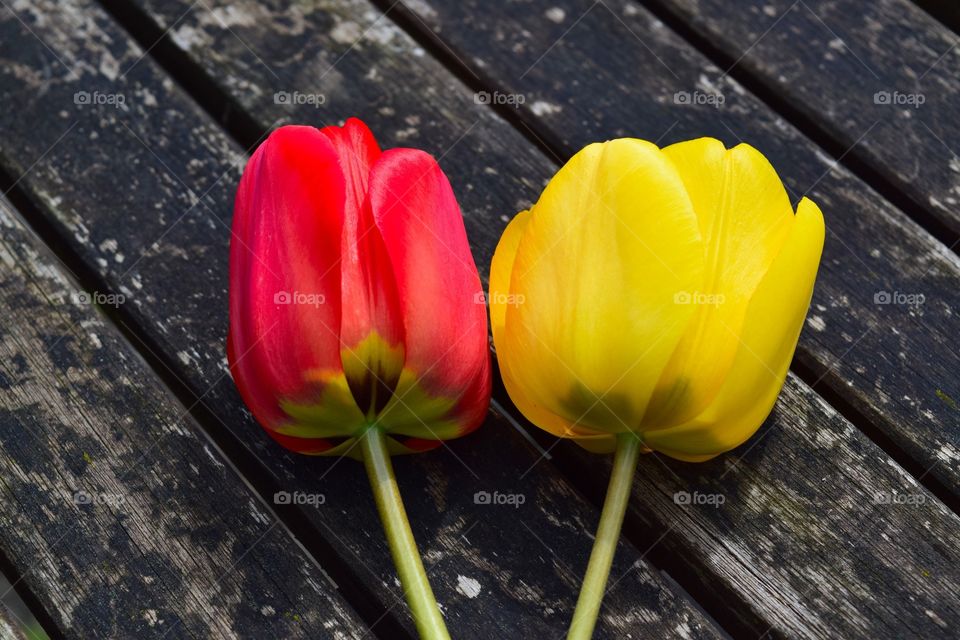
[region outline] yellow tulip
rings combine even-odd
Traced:
[[[701,461],[733,448],[751,436],[769,413],[783,383],[810,300],[824,237],[823,215],[813,202],[803,197],[795,215],[781,181],[765,157],[746,143],[727,150],[719,140],[703,138],[660,148],[643,140],[623,139],[589,145],[573,157],[550,182],[534,207],[517,215],[505,230],[492,262],[489,296],[494,339],[505,387],[522,413],[535,425],[596,451],[613,451],[618,433],[634,431],[646,447],[683,460]]]
[[[581,609],[587,588],[602,591],[610,565],[593,572],[595,554],[613,554],[601,545],[616,541],[638,452],[654,450],[685,461],[703,461],[734,448],[750,437],[767,417],[784,382],[811,297],[824,239],[823,215],[812,200],[801,198],[795,214],[781,180],[764,156],[746,143],[727,150],[719,140],[703,138],[661,148],[640,139],[622,139],[588,145],[557,172],[533,207],[512,219],[497,247],[491,269],[489,302],[494,341],[505,388],[521,412],[535,425],[599,453],[617,450],[610,490],[570,638],[589,637],[597,611]]]

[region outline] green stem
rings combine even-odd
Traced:
[[[635,433],[629,432],[619,435],[613,466],[597,532],[568,635],[566,640],[589,640],[592,635],[601,604],[630,494],[632,482],[642,443]]]
[[[397,485],[383,429],[376,425],[370,425],[359,439],[367,472],[392,556],[403,588],[405,597],[413,616],[418,633],[423,640],[451,640],[432,591],[411,530]]]

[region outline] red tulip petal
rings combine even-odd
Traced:
[[[344,218],[348,220],[358,220],[359,212],[366,199],[368,180],[371,168],[382,153],[371,131],[363,122],[355,118],[349,118],[342,127],[334,126],[324,127],[318,131],[330,141],[339,159],[345,182]]]
[[[308,402],[315,391],[306,380],[308,371],[337,371],[341,370],[339,335],[340,319],[340,241],[343,225],[344,179],[334,147],[315,127],[287,126],[274,131],[252,156],[243,174],[236,199],[230,251],[230,321],[228,357],[231,371],[243,398],[262,425],[271,428],[286,419],[278,403],[281,398]]]
[[[389,258],[383,239],[375,225],[366,196],[371,167],[380,156],[381,152],[371,132],[360,120],[351,117],[343,127],[327,127],[321,130],[336,148],[345,179],[346,192],[342,241],[341,280],[342,317],[340,331],[343,365],[352,392],[362,412],[372,415],[384,407],[396,385],[403,366],[402,347],[404,339],[402,318]]]
[[[489,397],[490,377],[486,314],[480,280],[468,243],[459,207],[446,177],[434,159],[424,152],[410,149],[395,149],[383,153],[372,169],[369,186],[369,198],[375,220],[385,242],[397,286],[405,329],[406,367],[418,376],[420,385],[432,395],[459,399],[454,411],[465,432],[478,426],[486,410]]]

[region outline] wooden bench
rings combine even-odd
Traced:
[[[369,123],[385,147],[416,146],[435,154],[454,185],[482,278],[508,217],[529,204],[561,162],[587,142],[629,135],[666,143],[702,135],[752,143],[780,170],[794,200],[808,193],[825,211],[828,237],[813,303],[784,392],[762,430],[742,447],[703,465],[683,464],[650,454],[642,459],[597,632],[597,638],[845,637],[956,637],[960,619],[960,354],[956,340],[960,302],[960,157],[960,36],[907,0],[825,2],[677,0],[622,1],[322,0],[300,3],[211,0],[33,0],[0,5],[0,303],[5,322],[0,327],[0,568],[51,638],[415,638],[362,469],[356,462],[299,457],[277,447],[254,421],[236,392],[225,363],[227,252],[234,191],[247,155],[271,129],[288,121],[323,126],[357,114]],[[481,430],[438,451],[394,460],[416,538],[451,632],[457,638],[562,638],[590,548],[610,461],[544,436],[517,413],[497,380],[490,416]],[[678,505],[678,491],[720,493],[723,505]],[[477,504],[481,491],[523,494],[522,506]],[[922,296],[922,305],[884,304],[883,293]],[[279,492],[314,496],[313,505],[276,500]],[[0,634],[15,634],[22,611]]]

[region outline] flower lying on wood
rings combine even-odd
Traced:
[[[230,323],[227,351],[231,372],[244,401],[271,436],[288,449],[313,455],[346,455],[365,461],[395,560],[417,623],[423,637],[447,637],[414,543],[393,478],[389,455],[424,451],[477,428],[486,414],[491,384],[485,308],[479,276],[468,245],[460,211],[446,176],[430,155],[412,148],[381,151],[367,126],[353,118],[342,127],[287,126],[274,131],[249,160],[237,193],[230,254]]]
[[[811,297],[824,239],[823,217],[815,204],[803,197],[794,213],[780,179],[764,156],[745,143],[729,150],[718,140],[703,138],[660,148],[643,140],[621,139],[587,146],[560,169],[532,208],[517,215],[506,228],[492,261],[490,289],[491,321],[501,374],[511,399],[532,423],[558,436],[572,438],[593,452],[617,451],[609,493],[569,637],[587,639],[592,631],[621,523],[638,454],[651,449],[685,461],[705,461],[749,439],[770,412],[784,381]]]

